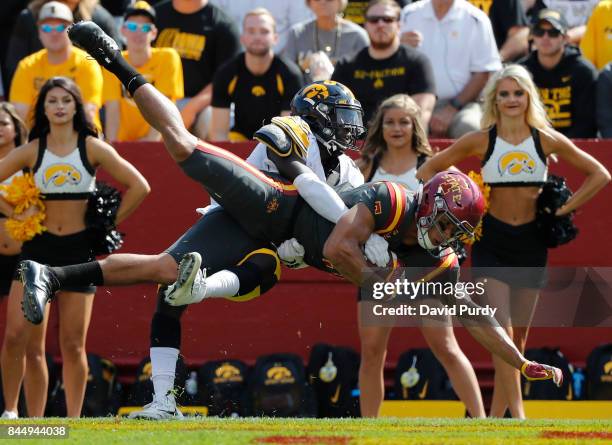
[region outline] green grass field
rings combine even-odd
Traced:
[[[7,443],[7,425],[30,425],[40,422],[44,425],[65,425],[69,427],[69,438],[50,442],[48,438],[28,439],[27,444],[45,443],[104,444],[130,443],[134,445],[149,444],[209,444],[219,445],[223,444],[340,445],[473,444],[485,444],[510,443],[514,445],[525,444],[612,444],[612,420],[534,420],[520,421],[510,420],[432,419],[279,419],[259,418],[237,419],[197,418],[181,421],[148,422],[127,420],[123,418],[87,419],[68,420],[56,419],[28,419],[0,422],[0,443]]]

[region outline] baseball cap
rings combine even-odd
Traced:
[[[69,7],[65,4],[58,1],[50,1],[42,6],[39,12],[38,18],[38,22],[50,19],[57,19],[72,23],[74,21],[72,12]]]
[[[138,0],[133,4],[128,7],[124,15],[124,20],[131,16],[138,15],[144,15],[150,18],[154,23],[156,18],[156,13],[154,8],[147,2],[143,0]]]
[[[548,9],[542,9],[537,15],[536,20],[534,23],[534,28],[538,26],[540,22],[545,21],[549,23],[556,29],[564,33],[568,30],[568,25],[562,13],[556,10],[546,8]]]

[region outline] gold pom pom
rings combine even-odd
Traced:
[[[4,192],[4,197],[8,203],[14,206],[14,215],[19,215],[23,213],[32,206],[38,208],[38,212],[23,220],[9,218],[5,223],[5,227],[10,237],[18,241],[27,241],[46,230],[43,224],[45,217],[45,206],[41,199],[40,191],[36,185],[32,174],[28,173],[14,177],[10,184],[6,185],[0,185],[0,190]]]
[[[469,171],[468,175],[476,184],[482,192],[484,200],[484,213],[488,212],[489,205],[490,185],[485,184],[481,174],[473,171]],[[464,243],[469,245],[473,244],[475,240],[480,240],[482,236],[482,218],[478,224],[475,228],[473,237],[464,236],[461,240]]]

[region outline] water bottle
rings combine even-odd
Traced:
[[[190,374],[189,378],[186,380],[185,385],[185,390],[187,394],[193,397],[197,394],[198,390],[197,374],[194,370]]]
[[[572,376],[573,382],[572,380],[574,394],[574,398],[578,400],[582,398],[582,393],[584,386],[584,382],[585,378],[586,378],[582,369],[578,367],[574,372]]]

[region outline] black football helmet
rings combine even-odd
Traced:
[[[338,82],[325,80],[312,83],[302,88],[293,98],[291,104],[292,115],[299,116],[307,122],[317,139],[328,151],[330,155],[338,155],[347,149],[357,150],[356,141],[364,137],[366,132],[363,122],[363,116],[361,104],[347,87]]]

